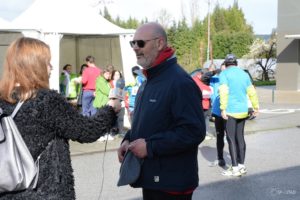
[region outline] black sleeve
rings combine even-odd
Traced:
[[[87,117],[83,116],[74,108],[60,95],[57,93],[53,92],[46,97],[44,108],[46,119],[46,125],[50,130],[54,131],[56,135],[63,138],[68,139],[82,143],[92,142],[97,140],[100,137],[109,131],[116,119],[116,114],[111,106],[105,106],[101,108],[97,111],[96,115],[92,117]]]
[[[204,73],[201,78],[201,80],[205,85],[209,85],[210,84],[210,80],[212,76],[214,76],[215,73],[213,71],[209,71],[209,72]]]

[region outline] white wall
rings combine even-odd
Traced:
[[[133,37],[133,34],[128,34],[124,35],[121,35],[119,36],[121,49],[122,49],[121,56],[122,56],[123,68],[123,72],[125,79],[126,83],[129,83],[134,81],[134,77],[133,79],[131,68],[136,65],[137,65],[136,60],[136,56],[134,52],[129,43],[129,41],[131,41]]]

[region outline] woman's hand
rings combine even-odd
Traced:
[[[221,113],[221,115],[224,120],[228,120],[228,118],[227,114],[225,110],[222,110]]]

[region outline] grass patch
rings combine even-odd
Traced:
[[[257,86],[265,86],[272,85],[276,85],[276,80],[273,80],[269,81],[254,81],[254,85]]]

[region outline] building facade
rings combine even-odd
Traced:
[[[276,78],[278,91],[295,91],[300,92],[300,23],[297,22],[300,18],[300,1],[292,0],[278,0],[278,14],[277,37],[277,74]]]

